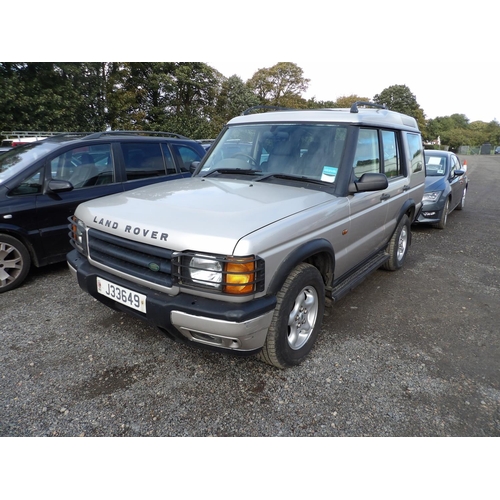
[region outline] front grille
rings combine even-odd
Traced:
[[[94,261],[116,270],[146,281],[167,287],[172,287],[172,250],[162,248],[122,238],[93,229],[88,229],[88,243],[90,258]]]

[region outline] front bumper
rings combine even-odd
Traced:
[[[230,351],[243,354],[252,354],[261,349],[265,342],[276,304],[276,296],[268,296],[243,303],[235,303],[195,296],[184,293],[174,296],[152,290],[110,274],[92,266],[85,257],[74,250],[67,254],[67,262],[70,270],[77,280],[80,288],[110,308],[136,316],[167,332],[172,338],[214,350]],[[146,315],[108,298],[97,292],[96,280],[98,276],[118,285],[142,294],[146,295]]]
[[[439,202],[433,203],[423,204],[418,216],[414,222],[414,223],[431,224],[439,222],[444,208],[444,202],[437,201]]]

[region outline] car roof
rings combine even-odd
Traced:
[[[413,117],[385,109],[376,109],[362,108],[356,111],[351,108],[322,108],[311,110],[286,110],[238,116],[230,120],[228,126],[232,125],[266,123],[298,123],[302,122],[321,123],[339,123],[385,127],[389,127],[414,131],[419,132],[418,126],[416,121]]]
[[[424,152],[425,155],[434,156],[444,156],[442,157],[453,155],[451,154],[455,154],[452,152],[443,150],[439,150],[425,149]]]

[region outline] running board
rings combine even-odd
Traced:
[[[337,301],[352,290],[358,285],[370,274],[382,266],[390,257],[385,251],[381,251],[366,262],[354,272],[335,285],[331,292],[331,297],[333,301]]]

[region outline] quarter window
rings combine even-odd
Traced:
[[[15,196],[26,195],[41,194],[43,181],[42,176],[43,169],[40,169],[34,174],[24,180],[15,188],[8,195]]]

